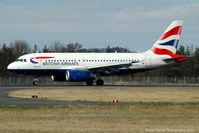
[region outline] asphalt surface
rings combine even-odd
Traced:
[[[13,91],[21,89],[29,89],[46,88],[53,89],[57,88],[61,89],[60,88],[66,89],[72,87],[66,86],[57,86],[59,87],[51,86],[47,86],[43,87],[43,86],[34,87],[30,86],[25,86],[27,87],[0,87],[0,106],[96,106],[100,105],[107,106],[112,104],[109,102],[91,102],[85,101],[81,102],[75,101],[65,101],[47,100],[43,100],[35,98],[29,99],[17,98],[9,97],[8,94],[11,91]],[[85,88],[87,86],[82,86],[80,87]],[[77,88],[77,86],[74,86],[73,88]],[[81,86],[78,86],[79,87]]]
[[[88,88],[89,86],[35,86],[37,87],[31,86],[7,86],[3,87],[0,87],[0,106],[26,106],[24,107],[33,106],[109,106],[114,105],[110,102],[98,102],[80,101],[64,101],[48,100],[44,100],[35,98],[29,99],[17,98],[9,97],[8,94],[11,91],[13,91],[21,89],[33,89],[42,88],[55,89],[60,88],[58,89],[76,88],[80,88],[85,89],[83,88]],[[144,86],[140,85],[136,86],[137,85],[129,86],[131,85],[121,86],[114,86],[111,85],[107,86],[90,86],[92,88],[103,88],[101,87],[110,88],[116,88],[123,87],[121,88],[128,87],[134,88],[132,87],[161,87],[159,86]],[[136,104],[134,103],[126,102],[123,102],[118,104],[119,105],[125,105]],[[188,87],[189,85],[179,85],[177,86],[184,87]],[[167,86],[160,86],[163,87],[169,87]],[[172,87],[177,87],[175,86],[169,86]],[[192,84],[191,86],[193,87]]]

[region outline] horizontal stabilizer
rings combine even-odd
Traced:
[[[189,59],[187,58],[182,55],[175,55],[175,57],[174,58],[164,59],[165,62],[175,61],[176,63],[180,63],[185,61]]]

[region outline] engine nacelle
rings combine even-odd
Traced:
[[[78,70],[67,70],[65,74],[61,75],[55,75],[51,76],[52,80],[55,81],[87,81],[93,79],[92,73],[88,71]]]
[[[93,79],[92,73],[88,71],[78,70],[67,70],[66,75],[66,80],[69,81],[87,81]]]
[[[51,78],[53,81],[67,81],[66,76],[67,75],[58,75],[60,76],[56,75],[52,75]]]

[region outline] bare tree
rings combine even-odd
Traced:
[[[71,43],[67,44],[67,52],[80,52],[82,48],[82,45],[76,42],[75,44],[73,43]]]
[[[23,40],[15,40],[15,41],[10,43],[10,45],[14,50],[15,55],[18,56],[32,52],[31,51],[30,45],[25,41]]]
[[[52,52],[65,52],[66,51],[66,47],[65,49],[64,44],[59,41],[55,41],[50,47],[49,50]]]

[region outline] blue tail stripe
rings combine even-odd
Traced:
[[[170,46],[172,46],[176,48],[177,50],[179,40],[177,39],[173,39],[175,40],[170,40],[170,41],[163,43],[159,43],[159,45]]]

